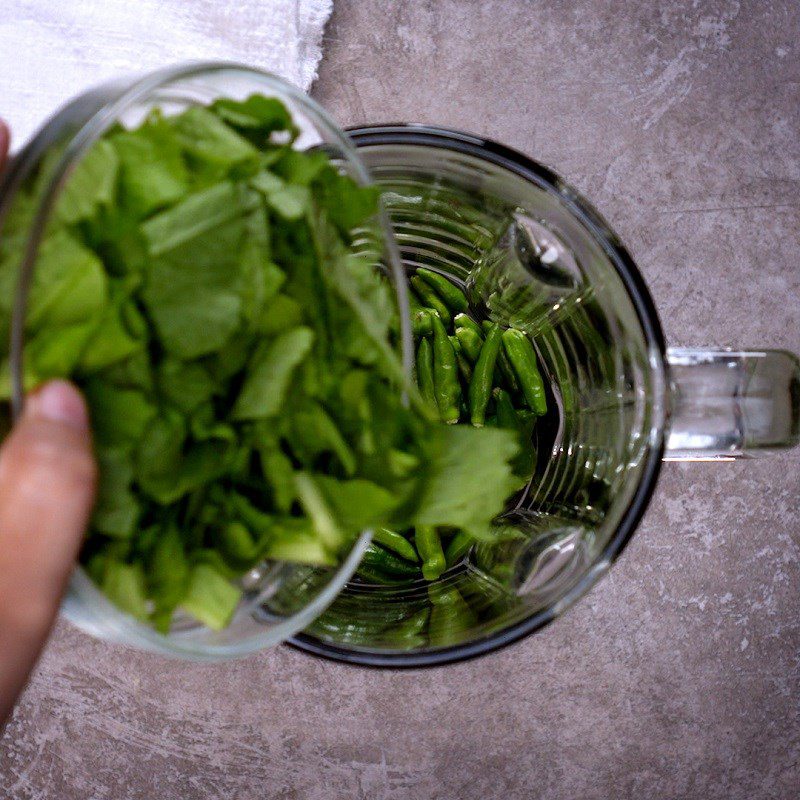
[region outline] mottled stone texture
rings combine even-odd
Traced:
[[[11,798],[276,798],[414,800],[669,798],[737,800],[798,797],[800,790],[800,455],[796,452],[767,461],[667,467],[642,528],[608,579],[555,626],[502,652],[473,662],[429,671],[379,672],[322,662],[285,648],[222,667],[186,665],[99,644],[61,625],[0,746],[0,795]],[[490,135],[549,164],[585,192],[627,242],[652,288],[672,344],[769,345],[800,351],[800,10],[795,0],[633,1],[337,0],[315,96],[344,124],[393,120],[429,121]]]

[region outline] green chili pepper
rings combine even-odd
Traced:
[[[473,627],[477,620],[475,614],[455,587],[443,588],[433,583],[428,590],[429,598],[432,606],[428,629],[430,644],[434,646],[447,646],[455,644],[463,640],[467,632]]]
[[[472,537],[464,531],[459,531],[451,540],[448,544],[445,550],[445,555],[446,563],[448,568],[459,562],[467,553],[471,548],[474,542]]]
[[[460,375],[465,384],[467,392],[473,372],[473,366],[469,359],[465,356],[460,342],[456,336],[451,335],[449,338],[456,354],[457,366]]]
[[[484,340],[482,335],[471,328],[461,327],[456,327],[456,336],[460,344],[462,352],[473,366],[478,359],[482,345]]]
[[[414,289],[409,289],[408,293],[408,297],[409,309],[412,314],[417,311],[424,310],[428,310],[421,303],[418,297],[413,290]]]
[[[461,389],[458,377],[457,361],[455,352],[441,319],[433,316],[433,366],[434,388],[436,400],[442,420],[451,425],[459,421],[459,405],[461,397]]]
[[[521,397],[522,394],[520,385],[509,361],[504,349],[502,347],[498,355],[497,370],[500,380],[514,397]]]
[[[507,613],[520,600],[514,593],[509,591],[507,587],[481,571],[470,570],[459,583],[459,592],[474,612],[478,613],[489,623],[487,627],[494,629],[502,628],[504,624],[503,619]]]
[[[457,329],[460,328],[465,328],[473,331],[483,338],[483,333],[480,325],[476,321],[466,314],[460,313],[454,317],[454,323]]]
[[[418,344],[416,356],[416,373],[417,383],[422,397],[434,408],[438,407],[437,406],[434,384],[433,350],[429,339],[423,338]]]
[[[422,633],[428,621],[430,613],[430,608],[426,606],[413,614],[398,625],[396,629],[401,636],[413,635]]]
[[[521,395],[521,388],[502,346],[498,355],[496,370],[497,373],[496,378],[498,382],[503,384],[508,391],[515,397]],[[488,331],[491,327],[493,323],[485,319],[479,329],[479,333]],[[478,323],[473,323],[476,327]]]
[[[412,333],[417,337],[430,335],[432,331],[430,317],[433,310],[423,307],[420,303],[412,289],[408,292],[409,304],[409,308],[412,326]]]
[[[370,543],[367,547],[361,559],[360,566],[393,576],[402,577],[416,577],[419,573],[419,567],[399,557],[376,544]]]
[[[508,329],[502,334],[503,346],[521,386],[522,392],[529,407],[540,416],[546,414],[547,408],[544,383],[538,369],[536,354],[532,344],[528,337],[521,331],[514,329]]]
[[[412,314],[420,310],[429,312],[430,313],[434,311],[434,309],[430,308],[424,304],[417,292],[413,289],[415,288],[409,284],[408,290],[409,304],[409,309]]]
[[[509,394],[500,387],[493,390],[498,426],[516,431],[518,435],[520,450],[512,462],[514,472],[520,479],[523,485],[529,481],[535,469],[537,458],[537,453],[532,441],[532,433],[537,417],[535,413],[527,410],[518,411],[514,408]]]
[[[348,603],[339,604],[335,602],[309,626],[309,632],[321,634],[334,639],[338,642],[367,644],[379,638],[383,639],[386,634],[394,630],[395,626],[402,624],[409,612],[399,604],[383,604],[380,609],[368,614],[361,614],[355,618]],[[375,582],[387,584],[387,580]]]
[[[356,571],[356,576],[369,583],[383,585],[393,585],[405,583],[409,582],[409,577],[403,576],[392,575],[376,568],[361,564]]]
[[[513,406],[509,393],[498,387],[493,390],[493,395],[495,402],[497,421],[499,427],[515,430],[519,430],[520,426],[520,421],[516,411]]]
[[[456,354],[457,364],[460,375],[465,384],[467,391],[471,381],[473,373],[473,366],[460,350]]]
[[[412,286],[423,305],[437,312],[445,326],[450,326],[452,320],[452,316],[448,308],[428,284],[421,277],[415,276],[409,280]]]
[[[411,562],[419,562],[419,557],[411,542],[399,533],[383,528],[378,528],[374,531],[373,538],[373,542],[395,552],[399,556]]]
[[[485,418],[486,409],[491,396],[494,371],[502,340],[502,329],[494,323],[489,330],[475,366],[469,392],[469,404],[472,424],[477,427],[483,426]]]
[[[565,416],[569,417],[576,408],[577,404],[576,391],[572,383],[571,370],[567,356],[562,342],[550,324],[545,322],[542,329],[537,335],[537,342],[548,355],[548,360],[554,375],[555,383],[561,395],[563,408]]]
[[[420,525],[415,528],[414,537],[416,548],[422,560],[422,573],[424,578],[429,581],[434,581],[446,570],[446,561],[439,534],[436,528],[432,526]]]
[[[431,611],[430,607],[426,606],[413,614],[392,628],[387,633],[388,642],[402,649],[409,649],[421,647],[426,643],[422,634],[427,626]]]
[[[431,315],[431,310],[420,308],[411,312],[411,322],[413,335],[419,337],[429,336],[432,332]]]
[[[516,411],[520,425],[518,433],[520,444],[520,452],[512,462],[514,473],[519,476],[523,483],[527,483],[535,472],[538,459],[537,449],[532,439],[533,431],[538,417],[535,412],[527,410]]]
[[[467,299],[462,291],[449,280],[441,274],[423,268],[419,268],[416,272],[436,293],[448,307],[451,310],[455,312],[466,312],[469,307]]]

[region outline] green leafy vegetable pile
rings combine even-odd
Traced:
[[[405,386],[397,350],[397,312],[392,289],[372,258],[354,252],[353,236],[376,212],[377,193],[341,174],[322,151],[298,152],[291,146],[297,132],[285,107],[275,99],[254,95],[243,101],[222,100],[169,117],[155,111],[135,131],[115,127],[96,143],[74,170],[61,194],[39,253],[26,316],[25,379],[27,387],[54,376],[70,376],[87,393],[100,469],[99,498],[81,558],[93,579],[122,609],[166,632],[179,608],[214,629],[227,625],[241,597],[238,577],[265,558],[334,565],[359,531],[370,526],[406,531],[416,526],[457,530],[467,537],[485,537],[507,497],[520,485],[511,465],[519,450],[515,432],[493,427],[450,426],[431,415],[413,386]],[[7,339],[12,298],[25,239],[55,152],[38,177],[17,194],[0,239],[0,335]]]

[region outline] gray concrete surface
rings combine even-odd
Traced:
[[[800,458],[797,452],[770,460],[720,465],[668,466],[642,528],[608,579],[556,625],[516,646],[474,662],[429,671],[377,672],[322,662],[285,648],[225,666],[188,666],[111,647],[60,626],[0,746],[0,796],[11,798],[270,798],[413,800],[695,798],[729,800],[798,797],[800,790]],[[315,95],[345,124],[385,120],[425,120],[488,134],[550,164],[588,194],[627,242],[651,285],[671,343],[786,347],[800,352],[800,10],[793,0],[546,2],[468,0],[337,0]]]

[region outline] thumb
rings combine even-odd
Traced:
[[[68,382],[57,380],[46,384],[28,397],[22,416],[0,450],[0,722],[21,690],[52,625],[62,594],[76,558],[91,511],[96,483],[96,469],[92,453],[87,409],[79,392]]]

